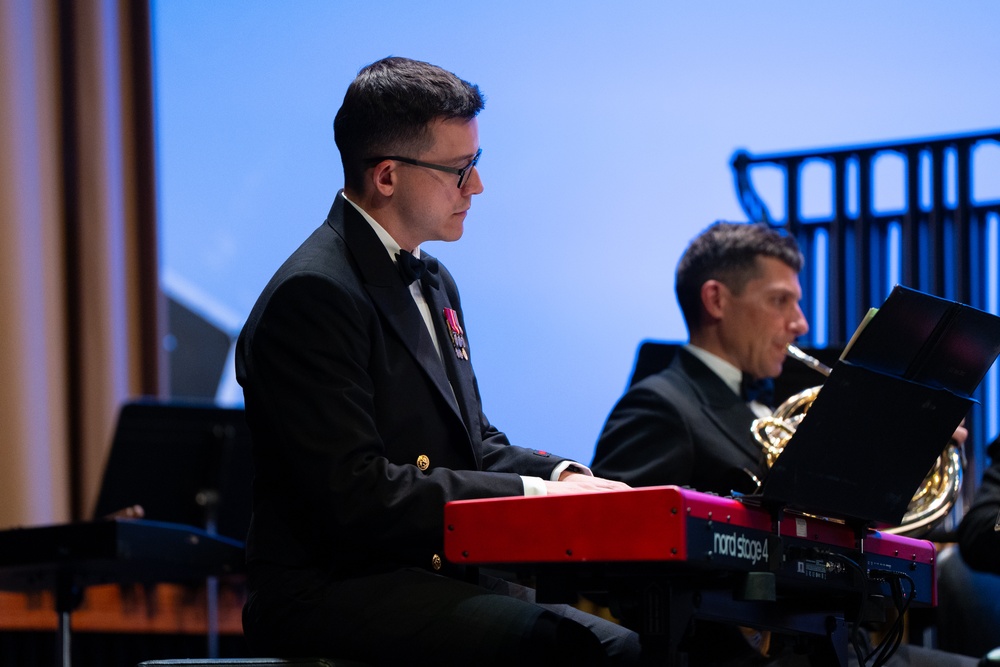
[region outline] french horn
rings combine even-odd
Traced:
[[[913,537],[924,536],[950,513],[960,495],[965,461],[962,447],[954,440],[950,440],[929,471],[909,503],[899,526],[883,528],[883,532]],[[775,409],[771,416],[756,419],[751,426],[753,437],[761,447],[767,468],[771,467],[791,438],[821,389],[822,385],[812,387],[791,396]],[[833,369],[793,345],[788,345],[787,354],[827,377]]]

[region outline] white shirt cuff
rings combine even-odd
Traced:
[[[542,496],[547,495],[547,489],[544,481],[542,478],[530,476],[521,476],[522,481],[524,488],[524,496]]]
[[[538,496],[547,495],[547,490],[545,482],[542,478],[530,476],[521,476],[525,496]],[[587,467],[581,464],[566,460],[558,464],[554,469],[550,477],[550,481],[559,481],[560,475],[568,469],[572,472],[593,476],[592,471]]]
[[[568,469],[573,472],[589,476],[593,476],[592,471],[587,467],[581,464],[569,460],[565,460],[558,464],[554,469],[550,477],[550,481],[559,481],[560,475]]]

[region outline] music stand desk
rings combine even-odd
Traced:
[[[192,581],[241,571],[244,566],[244,546],[241,542],[185,525],[138,519],[116,519],[0,530],[0,590],[23,592],[49,590],[54,592],[58,623],[57,646],[63,667],[70,667],[70,616],[82,600],[82,591],[90,585]]]

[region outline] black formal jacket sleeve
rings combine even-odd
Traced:
[[[686,350],[680,349],[667,369],[643,379],[630,388],[611,411],[597,443],[591,468],[595,475],[623,481],[633,486],[676,485],[726,495],[732,492],[749,493],[757,488],[754,478],[762,479],[765,471],[761,449],[753,439],[750,428],[755,416],[748,406],[709,368]]]
[[[973,503],[961,521],[958,532],[958,537],[961,555],[968,565],[975,569],[1000,573],[1000,531],[994,530],[1000,511],[1000,438],[991,444],[988,451],[992,464],[984,473],[982,481],[974,496]]]
[[[296,567],[322,567],[341,577],[404,566],[438,567],[443,541],[443,504],[450,500],[523,494],[521,474],[547,478],[562,458],[514,446],[484,416],[471,362],[457,357],[447,337],[441,341],[441,350],[454,380],[450,380],[409,291],[377,235],[355,209],[339,195],[327,219],[280,268],[263,291],[238,339],[236,357],[237,378],[244,390],[246,415],[252,434],[255,470],[253,519],[248,540],[248,561]],[[464,330],[460,299],[450,272],[440,267],[440,288],[426,288],[438,334],[447,334],[443,309],[454,308]]]

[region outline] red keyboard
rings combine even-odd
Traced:
[[[936,549],[931,542],[853,527],[833,520],[793,512],[774,512],[737,500],[672,486],[661,486],[591,494],[496,498],[449,502],[445,508],[445,555],[450,561],[462,564],[505,566],[566,564],[570,569],[581,564],[617,564],[620,569],[641,565],[647,572],[651,563],[662,564],[656,572],[670,574],[700,571],[733,572],[772,572],[781,591],[860,592],[868,581],[870,593],[891,594],[889,580],[909,578],[913,586],[902,585],[902,591],[915,605],[936,605]]]

